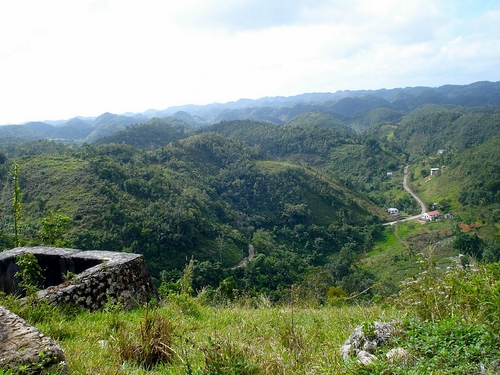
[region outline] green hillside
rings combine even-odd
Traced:
[[[426,171],[432,166],[440,166],[440,171],[436,176],[421,178],[416,178],[415,188],[430,202],[437,202],[446,199],[452,208],[458,209],[464,207],[478,207],[482,210],[494,204],[500,203],[500,136],[495,136],[482,144],[465,150],[463,152],[453,151],[423,161],[415,166],[415,175],[421,177],[422,170]]]
[[[259,102],[247,100],[221,105],[178,107],[176,117],[155,118],[137,125],[137,118],[106,113],[90,122],[72,121],[78,127],[62,126],[53,132],[72,140],[76,130],[95,129],[91,144],[70,145],[42,139],[36,128],[52,132],[51,125],[41,123],[0,127],[0,251],[19,245],[43,245],[142,253],[159,291],[159,300],[127,312],[111,301],[100,311],[90,313],[0,294],[0,302],[60,342],[67,354],[71,373],[272,374],[497,374],[499,369],[500,251],[500,108],[497,104],[499,84],[478,83],[467,86],[366,91],[350,98],[348,91],[335,94],[304,94],[302,102],[286,98],[264,98]],[[356,360],[343,362],[338,349],[357,325],[372,331],[374,321],[398,322],[395,337],[388,346],[376,347],[377,360],[366,368]],[[402,186],[405,167],[410,188],[423,200],[426,210],[439,210],[438,221],[419,221],[421,207]],[[395,361],[387,358],[390,347],[408,349],[407,356]],[[391,217],[386,210],[397,207],[400,216]],[[12,373],[32,373],[18,365]],[[208,126],[211,118],[226,119]]]
[[[120,144],[124,143],[133,146],[144,149],[161,147],[168,143],[184,138],[194,131],[194,128],[188,125],[182,121],[175,118],[153,118],[143,123],[131,126],[107,136],[95,139],[93,144],[115,143]]]
[[[351,128],[329,114],[318,111],[311,112],[306,112],[298,115],[286,123],[286,126],[297,127],[324,127],[334,129],[340,132],[352,133],[353,132]]]
[[[326,174],[295,164],[266,159],[265,154],[259,149],[214,133],[205,133],[174,142],[152,151],[144,151],[129,145],[106,144],[95,146],[86,145],[77,149],[72,148],[16,158],[21,172],[19,181],[22,192],[22,242],[28,244],[40,243],[40,223],[48,210],[72,218],[64,240],[77,248],[135,252],[144,254],[154,276],[158,278],[162,270],[174,276],[192,256],[199,262],[209,262],[212,271],[218,274],[214,281],[210,275],[200,276],[199,283],[212,282],[216,287],[222,278],[234,273],[244,289],[274,291],[295,281],[311,267],[324,266],[331,261],[330,257],[348,245],[350,263],[377,231],[375,224],[384,216],[383,211],[361,196],[351,192]],[[289,267],[291,273],[268,284],[231,270],[247,253],[249,244],[253,244],[270,274],[276,273],[277,267]],[[9,219],[12,202],[10,164],[13,160],[7,159],[4,168],[0,209],[5,220],[1,229],[6,233],[12,233],[12,223]],[[348,273],[342,272],[337,282]]]
[[[278,289],[289,287],[317,267],[329,275],[330,283],[352,292],[382,280],[394,286],[412,269],[413,255],[408,249],[425,250],[425,246],[449,237],[439,257],[446,258],[458,252],[451,244],[460,221],[493,221],[498,203],[498,153],[499,111],[497,107],[455,107],[451,105],[425,105],[402,117],[401,112],[386,108],[363,108],[379,101],[366,98],[355,102],[361,106],[354,116],[372,125],[362,135],[350,132],[348,126],[330,115],[315,111],[300,114],[284,125],[247,120],[225,121],[210,126],[193,127],[176,118],[153,119],[97,140],[95,144],[78,147],[43,141],[23,144],[3,144],[2,149],[7,159],[1,170],[2,183],[1,212],[4,219],[1,229],[6,248],[12,235],[12,205],[11,163],[19,163],[23,210],[21,214],[22,241],[27,244],[40,243],[41,220],[50,212],[70,216],[71,222],[64,236],[64,242],[78,248],[136,252],[144,254],[155,277],[174,280],[189,258],[194,257],[198,274],[196,287],[216,286],[225,278],[234,277],[237,289],[269,293],[279,299]],[[384,211],[389,207],[398,208],[404,217],[420,213],[419,204],[402,188],[403,168],[410,163],[409,183],[431,209],[433,202],[440,211],[454,213],[455,220],[442,223],[441,229],[392,231],[377,225],[393,219]],[[496,223],[490,222],[479,233],[485,248],[498,241]],[[248,245],[254,245],[257,257],[244,267],[233,269],[248,253]],[[94,122],[104,125],[116,120],[116,115],[105,114]],[[439,166],[440,173],[430,178],[429,170]],[[385,272],[400,275],[391,281],[383,276]],[[393,246],[386,247],[384,240],[393,238]]]
[[[441,149],[453,149],[459,151],[483,143],[492,137],[500,134],[500,107],[480,107],[468,109],[461,108],[443,109],[439,107],[416,115],[410,115],[400,123],[394,133],[394,142],[402,149],[411,154],[431,156]]]

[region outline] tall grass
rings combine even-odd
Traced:
[[[338,349],[355,327],[364,322],[377,320],[393,320],[399,316],[395,310],[385,310],[379,307],[326,307],[318,309],[295,306],[279,306],[264,308],[254,308],[236,305],[220,307],[199,305],[195,297],[191,299],[191,306],[196,305],[197,314],[185,314],[185,301],[170,300],[162,306],[144,308],[128,311],[105,310],[91,313],[86,311],[72,312],[46,306],[45,319],[40,319],[37,313],[36,325],[44,332],[56,338],[65,351],[71,374],[274,374],[339,374],[344,372]],[[20,311],[21,307],[11,303],[10,308],[21,313],[30,321],[29,311]]]
[[[220,374],[261,375],[274,374],[462,374],[471,373],[496,374],[500,348],[500,314],[500,263],[485,265],[461,258],[448,270],[437,270],[430,250],[420,258],[421,273],[405,282],[399,294],[390,300],[374,306],[343,305],[314,308],[306,305],[292,293],[289,303],[274,307],[264,298],[257,298],[253,301],[242,299],[215,306],[206,304],[203,296],[193,297],[183,294],[166,296],[160,304],[125,311],[118,305],[108,304],[102,311],[94,312],[70,310],[41,303],[30,305],[22,304],[13,298],[1,297],[0,302],[58,341],[65,350],[71,374]],[[355,361],[344,363],[338,350],[355,327],[376,321],[399,321],[404,330],[386,347],[377,349],[378,360],[368,367],[364,367]],[[404,347],[411,354],[403,363],[395,363],[385,360],[385,353],[394,346]]]

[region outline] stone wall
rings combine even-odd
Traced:
[[[80,306],[91,310],[95,310],[105,305],[107,301],[123,303],[127,307],[143,304],[158,296],[145,263],[143,255],[137,254],[103,251],[84,251],[73,249],[68,249],[45,247],[35,247],[33,248],[18,248],[5,252],[0,253],[0,290],[9,293],[20,293],[14,274],[19,270],[15,262],[15,256],[30,252],[34,254],[42,268],[44,289],[38,292],[38,298],[44,298],[53,303],[59,303]],[[63,280],[63,276],[69,272],[75,276],[66,281]]]
[[[0,290],[6,293],[22,295],[15,276],[19,268],[16,263],[16,256],[33,253],[42,269],[43,279],[41,283],[45,289],[37,293],[38,298],[47,300],[52,303],[77,306],[92,310],[99,309],[109,301],[113,303],[120,302],[126,307],[130,307],[148,302],[152,298],[157,298],[157,293],[145,264],[143,256],[138,254],[103,251],[84,251],[73,249],[42,247],[18,248],[0,253]],[[0,306],[0,369],[16,369],[22,366],[32,373],[50,373],[67,374],[67,366],[63,352],[59,345],[36,329],[30,326],[21,318]],[[69,280],[64,281],[64,275],[69,273],[73,275]]]

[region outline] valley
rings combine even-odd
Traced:
[[[0,126],[0,250],[39,245],[90,250],[101,250],[143,254],[161,300],[130,312],[110,304],[97,313],[68,311],[41,304],[30,311],[10,297],[2,296],[2,303],[60,340],[75,359],[70,365],[74,373],[207,373],[208,363],[221,353],[217,348],[241,355],[243,365],[257,370],[241,373],[365,373],[354,364],[343,364],[337,350],[355,326],[376,319],[399,320],[422,341],[428,329],[459,335],[468,330],[494,354],[492,341],[497,340],[498,319],[490,319],[497,306],[500,234],[500,84],[485,82],[470,85],[319,94],[203,106],[188,106],[131,115],[105,115],[59,122]],[[159,364],[157,370],[147,369],[124,358],[122,345],[152,313],[180,322],[171,340],[178,358],[171,365]],[[77,353],[87,331],[93,351],[88,362]],[[474,371],[482,360],[492,369],[494,357],[479,353],[465,371]],[[415,351],[415,367],[426,374],[424,357],[425,347]],[[396,365],[380,361],[380,373],[401,373]],[[438,210],[439,220],[419,221],[423,213]],[[387,209],[397,209],[401,219],[393,220]],[[262,336],[266,338],[262,352],[254,350]],[[227,364],[233,373],[239,364]],[[264,321],[274,322],[267,331]],[[102,349],[106,359],[97,358]]]

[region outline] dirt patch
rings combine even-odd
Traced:
[[[460,222],[459,227],[462,231],[467,231],[476,230],[480,228],[484,224],[480,223],[473,223],[469,224],[465,223],[461,223]]]
[[[435,244],[447,238],[451,237],[454,233],[451,230],[442,229],[436,230],[412,236],[405,239],[405,242],[409,244],[413,244],[413,249],[418,252],[422,250],[430,245]]]

